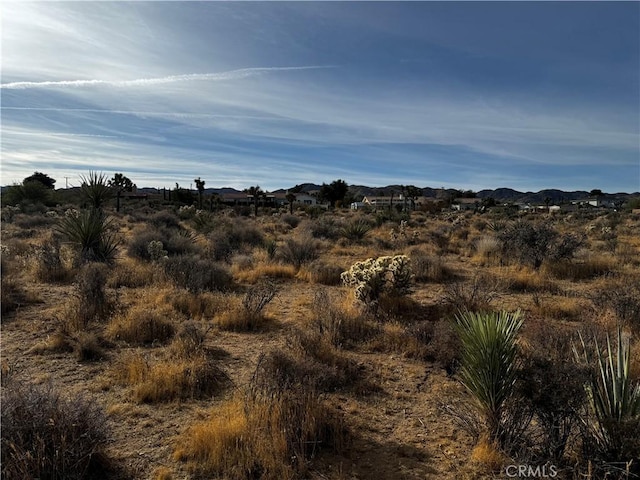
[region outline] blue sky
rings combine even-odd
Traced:
[[[59,187],[92,170],[124,173],[140,186],[188,186],[199,175],[209,187],[261,185],[265,189],[286,188],[302,182],[329,182],[340,177],[351,184],[382,186],[395,183],[470,189],[509,187],[524,191],[551,188],[633,192],[640,190],[640,2],[61,2],[2,2],[1,127],[2,185],[20,181],[37,169],[57,178]]]

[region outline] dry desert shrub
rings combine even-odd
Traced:
[[[188,462],[189,468],[201,475],[207,476],[216,475],[233,480],[254,478],[286,480],[302,477],[308,471],[309,461],[322,449],[341,451],[347,446],[348,436],[344,421],[338,412],[327,406],[313,389],[306,385],[271,385],[265,390],[265,383],[258,379],[262,371],[258,368],[247,393],[243,398],[239,396],[226,402],[214,411],[209,420],[192,425],[180,437],[173,456],[176,460]]]
[[[248,270],[236,272],[233,274],[235,279],[240,282],[255,283],[265,279],[290,279],[295,277],[298,272],[297,268],[292,265],[285,265],[273,263],[259,263]]]
[[[585,311],[585,307],[584,302],[577,298],[569,297],[543,297],[536,292],[533,295],[534,307],[532,311],[542,317],[548,319],[571,320],[576,320],[583,316]]]
[[[105,416],[95,403],[82,397],[67,398],[51,385],[38,386],[13,382],[2,389],[2,438],[1,442],[2,466],[2,478],[9,480],[21,480],[30,478],[79,480],[88,478],[100,471],[104,476],[108,470],[108,460],[104,452],[108,438]]]
[[[2,275],[0,290],[0,310],[2,322],[6,319],[5,315],[19,309],[23,305],[30,303],[30,299],[28,295],[16,280],[10,279]]]
[[[430,255],[421,249],[415,249],[410,252],[411,264],[415,282],[426,282],[441,283],[449,281],[455,278],[455,274],[446,264],[441,256]]]
[[[289,238],[279,248],[276,254],[277,259],[286,264],[292,265],[297,269],[306,264],[310,263],[318,258],[319,254],[319,245],[317,241],[311,238],[304,238],[299,241]]]
[[[316,260],[309,265],[307,269],[310,281],[314,283],[330,286],[340,285],[341,281],[341,275],[344,269],[338,265],[334,264],[329,264],[322,260]]]
[[[163,228],[157,228],[146,226],[135,231],[127,246],[127,252],[130,257],[140,260],[146,261],[150,261],[154,260],[149,249],[150,242],[161,242],[163,248],[169,256],[194,254],[196,251],[196,246],[194,238],[189,235],[187,231],[175,229]]]
[[[467,282],[455,282],[446,285],[443,297],[443,303],[450,312],[461,311],[477,312],[480,311],[487,311],[491,309],[491,304],[497,293],[498,287],[496,280],[485,275],[479,274],[475,274],[471,280]]]
[[[249,287],[241,300],[231,301],[228,309],[216,317],[216,322],[219,327],[224,330],[239,331],[243,332],[259,330],[268,324],[269,318],[264,315],[263,311],[266,306],[274,299],[278,292],[278,286],[271,282],[265,281],[256,285]]]
[[[194,293],[183,290],[174,290],[162,296],[157,303],[167,303],[172,306],[174,310],[184,315],[194,319],[210,319],[228,307],[229,300],[226,294],[219,292],[206,292]]]
[[[505,290],[516,293],[533,292],[537,293],[542,292],[555,293],[559,293],[559,288],[555,282],[548,278],[546,273],[526,267],[517,267],[513,269],[506,267],[502,270],[501,281]]]
[[[300,217],[293,215],[287,214],[289,215],[283,215],[281,219],[286,224],[291,228],[295,228],[299,225],[301,221]]]
[[[355,362],[333,346],[327,339],[316,332],[303,332],[296,329],[287,340],[287,347],[297,364],[311,362],[317,374],[317,383],[313,386],[323,391],[333,391],[339,389],[349,388],[353,389],[358,393],[366,393],[376,390],[375,386],[363,379],[361,370]]]
[[[109,273],[108,286],[112,288],[121,288],[119,287],[136,288],[146,287],[155,283],[158,279],[158,271],[154,265],[141,262],[129,258],[125,258],[115,264]]]
[[[136,305],[120,315],[112,319],[109,324],[106,331],[109,338],[113,340],[118,340],[137,345],[142,345],[168,342],[173,336],[176,331],[171,319],[175,315],[173,311],[170,307],[162,308],[153,308],[153,306],[143,305]]]
[[[615,314],[618,321],[623,325],[627,325],[636,332],[640,332],[640,288],[637,282],[632,278],[624,278],[603,282],[595,287],[591,295],[591,299],[596,307],[603,310],[610,310]]]
[[[139,403],[153,403],[202,398],[210,398],[220,393],[231,383],[227,374],[211,359],[204,355],[196,355],[186,358],[166,360],[150,360],[140,354],[134,354],[125,355],[119,359],[111,369],[111,378],[117,384],[130,387],[133,400]]]
[[[67,305],[62,314],[61,323],[65,332],[71,333],[84,330],[91,322],[101,323],[109,319],[116,307],[116,302],[106,291],[108,267],[101,263],[87,263],[79,273],[74,288],[74,294]]]
[[[76,359],[81,362],[101,360],[107,357],[105,350],[107,343],[94,332],[80,331],[69,331],[63,322],[53,334],[41,342],[34,345],[28,352],[34,354],[57,353],[73,353]]]
[[[33,250],[30,256],[33,263],[33,273],[36,279],[41,282],[59,282],[66,281],[69,277],[69,272],[64,265],[60,242],[56,236],[52,234],[48,234]]]
[[[587,258],[579,260],[561,260],[545,263],[543,269],[547,273],[551,276],[560,279],[575,281],[585,280],[609,274],[615,271],[617,266],[614,258],[604,255],[598,256],[590,256]]]
[[[499,239],[491,235],[483,235],[475,240],[473,243],[473,247],[476,257],[483,266],[487,266],[498,265],[500,262],[500,255],[502,248],[502,244]]]
[[[208,291],[227,291],[233,287],[233,280],[231,275],[225,267],[213,261],[190,256],[176,256],[164,259],[161,264],[167,277],[178,287],[183,288],[191,292],[196,293]]]
[[[356,311],[348,311],[335,303],[326,290],[319,290],[315,293],[312,305],[313,317],[311,323],[312,329],[336,348],[350,348],[368,340],[379,333],[380,327],[367,319]]]

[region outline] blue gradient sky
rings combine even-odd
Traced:
[[[505,187],[535,191],[546,188],[621,191],[640,191],[640,3],[636,2],[374,2],[196,2],[3,2],[2,25],[1,134],[2,184],[13,184],[37,170],[53,175],[63,187],[65,175],[73,181],[90,170],[124,173],[140,186],[188,186],[199,175],[209,187],[260,185],[267,190],[341,178],[351,184],[384,185],[395,183],[473,189]]]

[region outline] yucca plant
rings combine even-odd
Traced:
[[[91,207],[95,209],[101,209],[104,204],[113,196],[114,191],[109,185],[109,178],[104,174],[91,171],[87,177],[80,175],[81,183],[81,192],[88,201]]]
[[[91,209],[79,213],[63,217],[58,223],[55,228],[60,233],[69,241],[76,244],[80,247],[82,260],[89,261],[110,262],[114,260],[117,247],[119,243],[113,231],[113,222],[102,211],[95,209]]]
[[[462,348],[460,378],[467,391],[472,397],[476,408],[485,421],[489,438],[501,445],[506,439],[507,433],[503,424],[505,404],[512,397],[517,377],[518,363],[518,351],[516,343],[517,334],[523,323],[520,312],[474,312],[466,311],[455,316],[454,328],[460,337]]]
[[[595,425],[591,425],[593,437],[600,452],[610,461],[624,461],[640,456],[640,443],[638,439],[640,428],[640,383],[633,383],[630,374],[630,342],[623,340],[622,330],[618,327],[615,353],[608,334],[606,350],[602,351],[595,337],[593,355],[580,334],[581,352],[574,345],[573,350],[577,360],[586,362],[593,369],[590,382],[586,386],[589,402],[596,419]]]
[[[341,235],[348,240],[353,241],[359,241],[363,240],[372,229],[371,225],[367,222],[361,219],[354,222],[349,223],[341,229]]]

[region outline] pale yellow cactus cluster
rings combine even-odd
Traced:
[[[354,292],[356,300],[366,303],[376,302],[383,293],[402,295],[409,293],[413,276],[411,271],[410,260],[406,255],[397,255],[395,256],[384,256],[377,258],[371,258],[354,264],[346,271],[341,274],[341,280],[344,285],[355,287]]]

